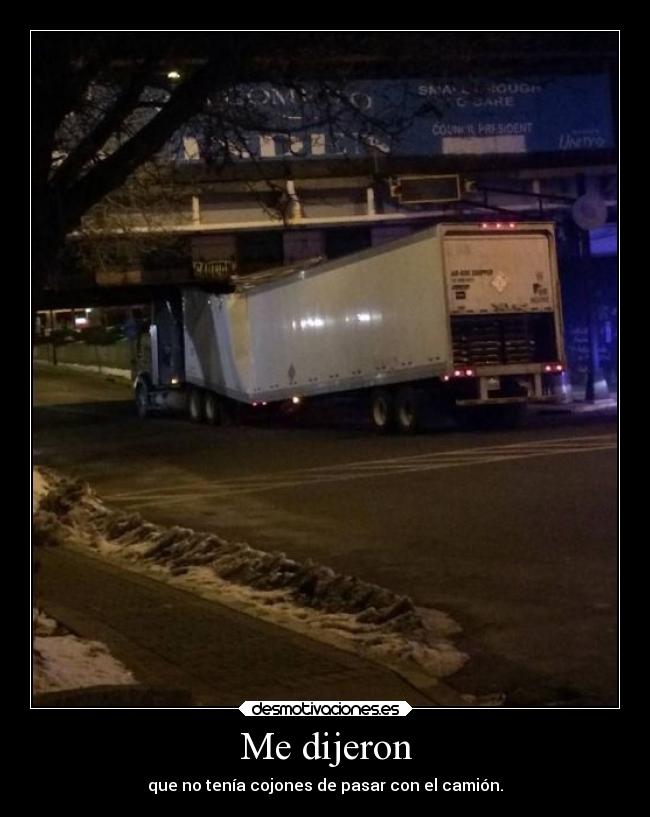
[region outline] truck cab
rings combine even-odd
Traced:
[[[186,396],[183,390],[185,378],[182,311],[180,297],[153,301],[151,308],[151,319],[148,326],[137,335],[136,346],[135,367],[133,378],[136,405],[139,417],[145,418],[151,410],[184,409]]]

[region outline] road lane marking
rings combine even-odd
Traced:
[[[576,450],[585,450],[584,442],[590,445],[615,443],[617,438],[615,434],[601,434],[577,437],[557,438],[517,443],[427,452],[408,456],[348,462],[316,467],[269,472],[258,476],[245,475],[228,480],[228,484],[237,484],[248,481],[291,476],[315,474],[343,469],[369,468],[408,464],[431,460],[462,460],[482,461],[485,457],[494,453],[515,454],[520,449],[528,450],[549,449],[554,453],[556,449],[560,449],[559,454],[566,451],[570,453]],[[169,491],[174,495],[181,491],[194,492],[197,486],[205,484],[202,479],[192,480],[185,485],[177,485]],[[160,489],[145,488],[139,490],[113,494],[114,497],[145,495],[152,493],[161,494]]]
[[[192,499],[215,499],[298,487],[340,482],[364,478],[394,476],[459,467],[519,460],[539,457],[613,450],[618,446],[615,433],[576,438],[563,438],[445,451],[430,452],[411,456],[354,462],[239,477],[222,481],[195,480],[169,488],[152,488],[110,494],[105,498],[127,504],[136,504],[143,507],[166,502],[177,503]]]

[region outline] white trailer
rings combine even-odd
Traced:
[[[414,431],[428,402],[433,399],[455,407],[524,406],[528,401],[553,399],[553,381],[564,369],[561,312],[553,224],[520,222],[492,224],[441,224],[397,241],[331,261],[319,260],[233,279],[234,291],[224,294],[190,286],[182,290],[183,371],[166,375],[186,385],[190,417],[218,422],[224,400],[256,405],[287,401],[298,402],[325,394],[366,391],[370,394],[371,416],[377,429]],[[149,400],[170,383],[159,382],[147,391]],[[157,333],[164,320],[154,321]]]

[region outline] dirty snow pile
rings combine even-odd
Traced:
[[[34,514],[38,510],[41,498],[48,492],[49,486],[44,476],[39,469],[34,468],[32,474],[33,474],[32,485],[32,511]]]
[[[34,609],[33,614],[34,645],[33,650],[33,693],[39,693],[92,686],[126,684],[136,683],[134,677],[122,664],[112,657],[105,646],[99,642],[83,640],[66,631],[62,626],[41,611]]]
[[[259,551],[244,543],[230,542],[216,535],[180,527],[167,528],[147,522],[138,514],[108,509],[85,484],[60,477],[49,470],[45,474],[49,487],[34,517],[34,536],[40,545],[65,545],[92,549],[102,555],[126,563],[135,570],[154,570],[160,577],[222,603],[384,663],[418,683],[431,683],[458,670],[467,658],[447,639],[461,630],[444,612],[417,609],[409,598],[351,576],[338,574],[329,568],[312,561],[298,562],[281,553]]]
[[[32,672],[34,693],[39,693],[101,685],[134,684],[135,680],[131,673],[109,653],[107,647],[99,642],[80,639],[66,630],[63,626],[40,610],[33,609],[33,659]],[[44,512],[40,508],[41,502],[51,488],[48,478],[38,469],[33,469],[33,480],[34,545],[43,543],[43,530],[49,530],[46,512],[44,528],[42,521]]]

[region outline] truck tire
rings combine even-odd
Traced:
[[[414,434],[418,430],[421,420],[421,408],[419,396],[416,390],[410,387],[401,387],[397,393],[395,404],[395,416],[397,427],[400,433],[405,434]]]
[[[135,399],[137,415],[139,419],[146,419],[150,413],[148,389],[146,384],[144,381],[140,381],[137,385],[135,391]]]
[[[190,420],[197,423],[203,422],[205,415],[204,399],[203,394],[200,389],[193,388],[190,392],[188,403],[188,408]]]
[[[206,392],[204,402],[205,419],[208,424],[213,425],[223,425],[223,414],[221,401],[217,395],[212,392]]]
[[[371,395],[371,420],[376,431],[383,434],[391,432],[394,428],[395,424],[395,407],[392,393],[386,389],[375,389]]]

